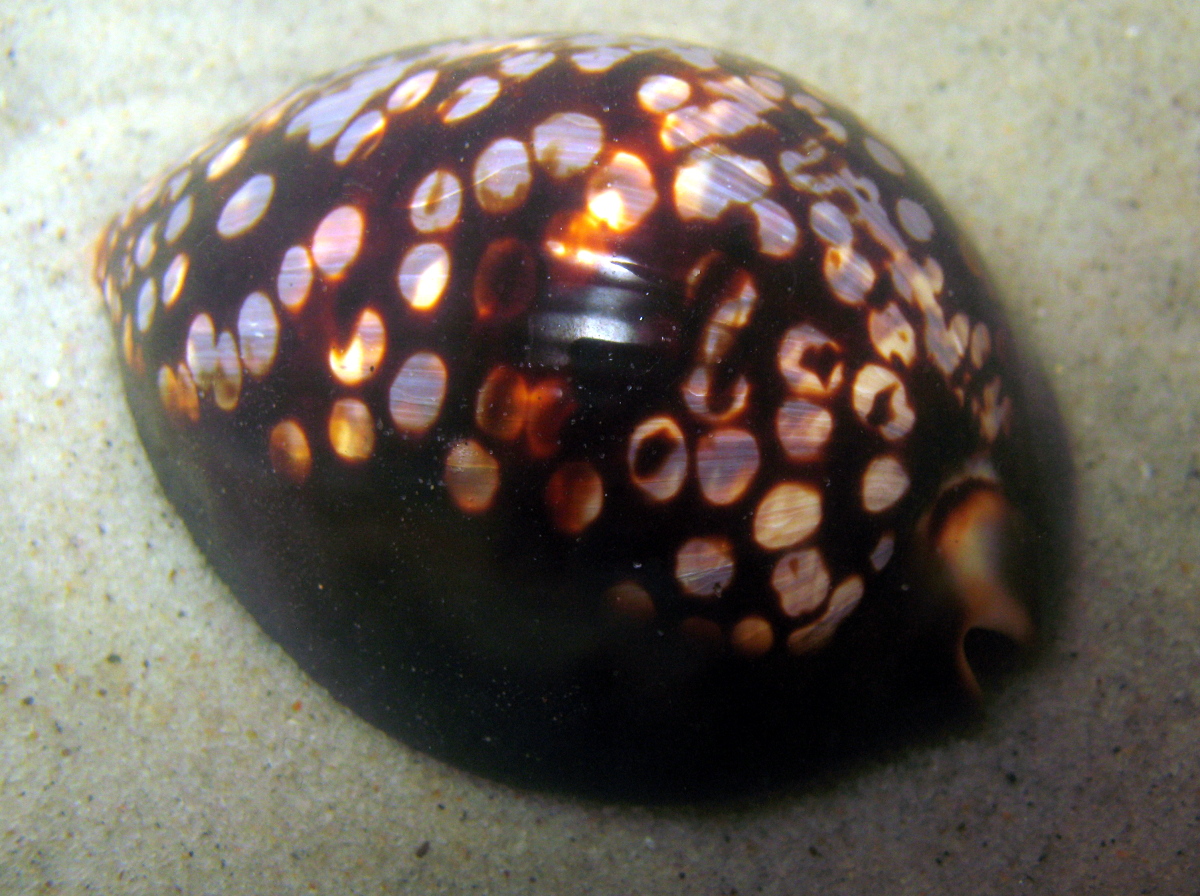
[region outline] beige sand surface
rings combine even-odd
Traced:
[[[1200,259],[1200,4],[1167,0],[823,0],[819,2],[546,2],[447,0],[441,3],[208,0],[174,4],[9,0],[0,10],[0,893],[722,894],[1139,893],[1192,895],[1200,891]],[[919,747],[765,803],[705,810],[611,807],[512,791],[465,775],[387,739],[332,702],[266,639],[207,568],[158,490],[123,403],[111,339],[88,276],[88,243],[129,193],[225,120],[262,104],[297,80],[369,54],[446,35],[601,29],[661,34],[741,51],[801,76],[855,109],[923,167],[982,249],[1020,327],[1042,355],[1066,411],[1080,475],[1078,567],[1062,628],[1040,667],[1003,692],[983,729]]]

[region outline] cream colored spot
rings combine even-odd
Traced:
[[[207,180],[214,181],[220,178],[230,171],[243,157],[248,146],[248,140],[246,136],[242,135],[233,140],[211,159],[206,171]]]
[[[893,441],[906,435],[910,432],[915,421],[915,413],[907,397],[907,392],[903,384],[893,371],[875,364],[868,364],[860,370],[854,382],[852,400],[856,413],[864,424],[876,428],[887,439]],[[877,410],[877,406],[882,398],[887,402]]]
[[[510,138],[502,138],[492,142],[479,156],[474,167],[474,188],[477,200],[483,209],[492,214],[501,214],[510,212],[520,207],[528,195],[532,179],[528,151],[524,143]]]
[[[450,276],[450,259],[445,249],[439,243],[421,243],[409,250],[402,261],[397,278],[398,288],[405,299],[414,310],[426,311],[435,307],[442,297]]]
[[[589,179],[587,190],[587,208],[593,218],[615,232],[626,232],[637,226],[649,212],[658,199],[651,173],[643,160],[634,154],[620,151],[595,171]]]
[[[765,98],[773,103],[777,103],[784,99],[785,91],[782,85],[777,81],[771,78],[760,75],[753,75],[748,78],[749,85]]]
[[[271,201],[275,186],[274,178],[266,174],[257,174],[245,182],[226,202],[220,214],[216,225],[219,235],[227,240],[245,233],[252,228],[262,219]]]
[[[687,475],[687,450],[682,431],[674,420],[666,416],[655,416],[645,420],[636,427],[631,438],[627,458],[631,478],[635,485],[654,501],[662,502],[670,500],[677,495]]]
[[[277,288],[280,301],[290,312],[298,312],[305,304],[309,296],[313,278],[312,264],[310,256],[306,248],[302,246],[292,246],[287,250],[282,261],[277,279]]]
[[[862,303],[876,281],[876,271],[869,261],[855,250],[841,246],[831,246],[825,251],[823,270],[824,275],[830,287],[838,299],[848,304],[855,305]]]
[[[146,226],[143,230],[137,241],[134,252],[134,262],[138,268],[145,268],[154,257],[156,250],[156,237],[157,223]]]
[[[313,149],[322,147],[344,130],[347,124],[376,93],[391,86],[408,64],[401,60],[391,60],[360,74],[346,87],[334,93],[321,97],[298,113],[288,125],[285,134],[290,137],[307,130],[309,146]]]
[[[341,165],[346,163],[360,150],[370,143],[370,141],[383,133],[387,121],[378,110],[370,110],[357,117],[344,131],[335,146],[333,155],[335,163]]]
[[[765,550],[778,550],[789,547],[809,537],[816,531],[822,518],[821,495],[818,489],[808,484],[793,482],[784,482],[773,487],[758,504],[753,521],[753,532],[756,542]]]
[[[800,395],[826,397],[835,393],[841,386],[844,368],[839,344],[809,324],[804,324],[788,330],[782,339],[778,354],[778,366],[790,389]]]
[[[191,220],[194,207],[194,201],[192,196],[188,195],[178,202],[169,215],[164,232],[164,240],[169,244],[173,243],[187,227]]]
[[[865,137],[864,145],[874,160],[887,171],[901,177],[904,173],[903,164],[892,150],[873,137]]]
[[[862,479],[862,499],[864,508],[871,513],[879,513],[889,509],[906,493],[910,484],[910,479],[901,463],[892,455],[882,455],[872,459],[867,466]]]
[[[482,513],[491,507],[499,485],[499,465],[495,458],[478,442],[468,439],[454,443],[447,455],[443,479],[452,501],[463,513],[474,514]]]
[[[169,308],[177,301],[184,285],[189,267],[189,257],[184,253],[180,253],[173,258],[163,275],[162,286],[162,299],[164,307]]]
[[[987,360],[991,352],[991,339],[989,331],[986,325],[982,323],[977,323],[972,331],[970,346],[970,354],[971,362],[976,369],[981,368]]]
[[[173,202],[177,201],[185,188],[191,183],[193,172],[190,167],[186,167],[179,171],[168,181],[167,190],[169,200]]]
[[[808,548],[790,552],[779,559],[773,571],[771,583],[778,597],[781,610],[789,616],[795,617],[815,612],[823,603],[828,593],[831,582],[827,568],[819,550]]]
[[[571,56],[571,62],[583,72],[592,74],[604,72],[608,70],[631,55],[629,50],[621,47],[607,46],[602,46],[576,53]]]
[[[602,509],[604,492],[602,480],[592,464],[584,461],[575,461],[562,464],[553,472],[546,486],[545,499],[552,523],[557,530],[571,536],[578,536],[597,519]]]
[[[280,475],[297,484],[303,483],[311,474],[312,456],[308,439],[299,423],[291,419],[286,419],[273,426],[268,441],[268,455],[273,469]]]
[[[460,212],[462,199],[462,187],[458,178],[452,173],[444,169],[438,169],[426,176],[418,185],[409,204],[411,221],[415,229],[423,233],[430,233],[444,230],[452,226],[457,220]]]
[[[711,369],[706,366],[697,366],[682,385],[681,392],[686,406],[693,415],[709,424],[719,424],[731,422],[745,411],[749,396],[749,383],[745,376],[739,375],[729,389],[720,395],[714,395]]]
[[[432,426],[440,412],[445,397],[448,375],[445,365],[439,356],[431,352],[418,352],[405,361],[392,383],[389,394],[389,413],[397,428],[404,433],[416,436],[422,435]]]
[[[810,210],[810,227],[823,241],[834,246],[849,246],[853,239],[853,227],[843,211],[838,206],[831,202],[823,200],[813,204]]]
[[[709,598],[717,597],[728,588],[733,579],[735,568],[732,546],[728,540],[719,536],[691,538],[676,552],[675,577],[685,593],[694,597]]]
[[[165,364],[159,371],[157,383],[161,402],[167,415],[177,421],[188,421],[194,423],[199,420],[199,398],[195,384],[186,366],[181,363],[178,368],[178,374]]]
[[[602,125],[593,117],[577,113],[559,113],[551,116],[534,128],[532,141],[535,158],[554,178],[565,178],[584,170],[594,162],[603,144],[604,134]]]
[[[749,104],[744,101],[721,99],[704,106],[695,105],[682,107],[669,113],[664,117],[660,133],[660,142],[665,150],[675,152],[690,146],[707,146],[717,139],[733,137],[747,130],[765,124],[760,112],[761,97],[757,97],[758,102]]]
[[[790,459],[795,462],[810,462],[819,460],[832,432],[833,418],[829,411],[804,399],[790,398],[781,405],[776,417],[776,430],[781,444]]]
[[[395,113],[406,111],[414,107],[426,97],[432,88],[438,77],[437,71],[423,71],[408,78],[395,89],[389,98],[386,107],[388,112]]]
[[[505,365],[499,365],[489,372],[478,392],[475,410],[475,423],[483,432],[505,441],[511,441],[520,435],[528,413],[529,393],[525,379],[520,373]]]
[[[702,436],[697,444],[696,453],[697,476],[702,493],[712,504],[720,506],[733,503],[742,497],[758,471],[760,460],[758,446],[753,436],[744,430],[732,428],[716,429]]]
[[[735,344],[739,334],[749,323],[758,299],[758,293],[753,280],[748,274],[740,273],[730,281],[727,298],[723,299],[712,313],[703,333],[697,352],[701,362],[707,365],[715,365],[724,361]]]
[[[883,360],[887,361],[893,359],[899,360],[905,367],[911,367],[916,357],[916,336],[913,328],[905,317],[898,304],[891,301],[882,311],[871,310],[868,320],[868,331],[876,351]]]
[[[787,257],[797,246],[798,232],[792,216],[780,205],[772,200],[762,199],[751,204],[751,210],[756,219],[759,247],[764,254],[778,258]]]
[[[153,319],[158,297],[157,285],[153,279],[147,279],[139,291],[136,303],[136,320],[138,331],[144,333],[149,329]]]
[[[672,76],[659,74],[647,77],[640,85],[637,94],[639,104],[647,111],[660,114],[672,111],[687,101],[691,94],[691,87],[686,81]]]
[[[235,409],[238,403],[242,382],[242,364],[233,335],[228,331],[223,331],[218,337],[216,345],[216,369],[213,381],[213,391],[215,404],[222,410],[231,411]]]
[[[359,315],[349,340],[344,349],[336,345],[331,346],[328,357],[330,370],[339,381],[347,385],[358,385],[372,377],[382,361],[385,352],[387,339],[383,322],[377,312],[367,307]]]
[[[328,425],[328,434],[331,445],[336,454],[346,461],[359,462],[367,459],[373,451],[375,440],[375,427],[371,412],[363,402],[354,398],[343,398],[336,401],[330,414]]]
[[[712,51],[704,48],[689,46],[678,46],[670,48],[673,55],[695,68],[701,70],[710,70],[716,68],[718,64]]]
[[[772,184],[770,172],[762,161],[735,154],[722,147],[693,151],[677,171],[674,183],[674,199],[678,213],[685,220],[716,220],[730,204],[746,204],[762,198]]]
[[[881,571],[890,561],[893,555],[895,546],[895,538],[893,534],[889,532],[882,535],[879,540],[871,555],[871,561],[873,568],[877,571]]]
[[[838,585],[830,599],[824,616],[811,624],[800,627],[791,633],[786,641],[789,652],[799,655],[818,649],[828,642],[840,624],[856,607],[861,599],[864,589],[863,580],[858,576],[851,576]]]
[[[623,581],[612,586],[604,592],[604,598],[610,610],[618,616],[632,621],[644,623],[652,621],[656,614],[652,598],[643,586],[631,581]]]
[[[490,105],[499,93],[500,83],[494,79],[483,75],[472,78],[461,84],[443,105],[443,121],[448,124],[470,117]]]
[[[364,226],[363,214],[353,205],[342,205],[327,213],[316,229],[313,239],[311,253],[314,262],[324,276],[331,279],[340,277],[357,256],[361,248]]]
[[[897,202],[896,208],[897,216],[904,230],[913,238],[922,242],[929,240],[933,233],[933,223],[926,209],[918,203],[906,197],[902,197]]]
[[[530,51],[504,60],[499,67],[502,74],[517,78],[527,78],[543,68],[554,60],[554,54],[540,51]]]
[[[261,377],[268,372],[274,360],[277,349],[279,330],[278,320],[270,300],[264,293],[258,291],[250,293],[244,300],[239,311],[237,326],[243,364],[250,376]]]
[[[730,644],[734,651],[744,656],[751,658],[761,656],[769,651],[774,641],[774,632],[769,622],[761,616],[753,615],[742,619],[734,625],[730,633]]]
[[[217,366],[216,338],[214,322],[207,313],[201,313],[195,317],[190,325],[185,347],[185,359],[199,392],[206,393],[211,389]]]

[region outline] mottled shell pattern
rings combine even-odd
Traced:
[[[706,49],[640,38],[537,37],[502,43],[453,43],[386,55],[308,84],[222,135],[145,189],[102,237],[95,271],[116,333],[131,407],[157,474],[207,556],[263,626],[327,687],[376,723],[438,754],[511,778],[529,766],[578,766],[560,777],[589,777],[590,757],[660,768],[668,758],[731,740],[722,729],[835,699],[839,640],[851,666],[902,680],[916,650],[970,692],[976,685],[963,645],[967,630],[982,626],[1027,641],[1035,615],[1022,534],[1040,519],[1011,338],[974,260],[931,193],[896,153],[849,116],[784,74]]]

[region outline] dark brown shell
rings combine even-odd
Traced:
[[[1055,502],[1046,472],[1059,437],[1052,408],[1034,424],[1010,334],[976,263],[935,198],[901,158],[854,119],[791,78],[744,59],[662,41],[539,37],[503,43],[441,45],[384,56],[306,85],[217,139],[147,188],[103,237],[96,270],[119,342],[130,408],[161,483],[210,561],[263,626],[316,680],[375,724],[432,753],[511,780],[612,790],[718,786],[820,754],[831,735],[976,688],[966,637],[975,628],[1028,641],[1036,621]]]

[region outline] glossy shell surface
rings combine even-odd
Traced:
[[[383,56],[305,85],[221,136],[146,188],[102,236],[96,274],[115,330],[130,406],[161,483],[210,561],[269,633],[327,688],[373,722],[428,751],[513,781],[633,790],[676,777],[688,788],[780,756],[806,756],[838,726],[863,724],[907,693],[918,703],[977,688],[966,639],[975,628],[1025,642],[1034,634],[1050,489],[1011,335],[972,256],[937,201],[900,156],[849,116],[787,75],[703,48],[635,39],[537,37],[505,43],[446,44]]]

